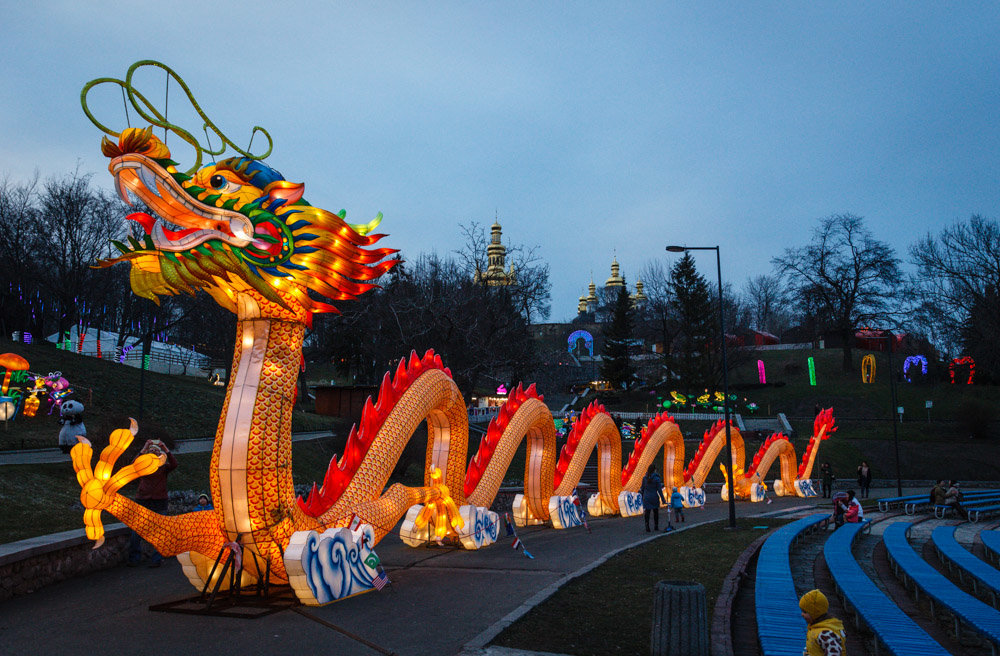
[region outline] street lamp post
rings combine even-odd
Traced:
[[[727,352],[725,340],[724,317],[720,251],[718,246],[706,247],[696,247],[671,245],[666,247],[667,252],[678,253],[696,250],[715,250],[717,263],[719,314],[724,388],[724,411],[727,459],[728,463],[726,469],[728,493],[729,519],[729,528],[736,529],[735,492],[733,474],[733,458],[731,434],[728,380]]]

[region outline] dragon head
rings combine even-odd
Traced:
[[[190,175],[178,171],[165,144],[148,128],[123,130],[116,143],[104,137],[101,151],[110,158],[109,168],[122,199],[130,204],[129,192],[151,208],[153,215],[141,211],[128,216],[142,227],[142,240],[130,236],[127,243],[114,241],[122,255],[99,262],[99,266],[109,266],[125,260],[131,262],[130,285],[137,295],[157,301],[158,296],[206,290],[219,304],[242,315],[281,318],[309,323],[313,312],[337,311],[328,301],[350,300],[375,286],[372,282],[399,262],[386,258],[397,251],[384,248],[368,248],[384,236],[369,234],[381,220],[381,213],[368,225],[347,224],[344,211],[337,214],[312,206],[303,199],[304,185],[287,181],[279,172],[253,159],[236,156],[202,167]]]

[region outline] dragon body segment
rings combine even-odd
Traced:
[[[96,121],[83,104],[87,115],[115,140],[104,139],[102,147],[122,198],[136,197],[152,210],[129,215],[139,228],[127,240],[114,243],[122,254],[99,264],[130,263],[132,291],[146,298],[203,290],[238,316],[233,364],[213,448],[209,482],[215,509],[171,516],[154,513],[118,493],[124,484],[156,470],[162,462],[149,453],[114,472],[116,462],[137,433],[138,425],[114,432],[93,469],[91,445],[83,439],[72,451],[89,539],[103,542],[102,511],[107,511],[131,527],[164,555],[178,555],[187,576],[197,586],[226,579],[212,567],[227,549],[240,562],[243,585],[262,578],[292,584],[303,603],[323,603],[331,598],[328,576],[322,585],[311,579],[314,568],[336,550],[347,550],[367,564],[340,587],[352,594],[371,589],[377,559],[370,550],[406,516],[401,532],[410,540],[456,538],[472,549],[496,539],[497,515],[488,511],[522,441],[525,445],[524,493],[515,502],[514,513],[520,524],[550,521],[565,526],[585,464],[597,450],[599,491],[587,503],[592,514],[632,513],[643,475],[662,447],[667,484],[700,489],[725,440],[721,423],[710,429],[686,469],[681,432],[671,417],[659,414],[646,425],[623,469],[621,436],[606,409],[596,402],[584,409],[557,458],[554,419],[535,388],[517,386],[492,422],[474,457],[466,464],[469,430],[464,400],[441,359],[431,351],[402,360],[393,375],[385,374],[376,403],[369,399],[341,457],[334,457],[322,483],[304,499],[295,496],[292,471],[291,421],[304,335],[314,312],[336,312],[333,303],[358,297],[395,264],[394,250],[374,247],[382,236],[371,233],[382,216],[365,225],[347,224],[343,215],[311,206],[304,198],[304,185],[290,181],[248,153],[181,173],[151,128],[112,132]],[[800,483],[811,471],[819,442],[815,434],[794,479],[790,478],[795,453],[787,439],[771,438],[747,474],[763,474],[776,457],[782,462],[781,494],[810,494]],[[386,485],[403,449],[423,421],[429,430],[422,486]],[[734,429],[733,469],[741,474],[735,494],[748,496],[741,437]],[[833,429],[832,413],[816,426],[823,440]],[[130,77],[138,62],[125,79],[108,80],[123,85],[138,110]],[[174,129],[157,115],[155,121],[139,110],[149,121]]]

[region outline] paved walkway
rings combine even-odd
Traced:
[[[0,451],[0,465],[56,463],[70,461],[70,456],[64,453],[58,448],[43,448],[43,449]],[[185,439],[176,441],[175,452],[180,453],[210,452],[215,438],[200,438],[198,439]],[[331,431],[294,432],[292,438],[294,442],[318,439],[331,436]]]
[[[175,558],[159,569],[118,567],[47,587],[35,593],[0,603],[0,643],[3,653],[22,654],[45,652],[71,655],[96,653],[196,655],[215,653],[296,655],[322,653],[369,656],[380,653],[330,626],[335,626],[400,656],[454,655],[485,642],[500,621],[538,599],[538,592],[563,583],[567,577],[611,553],[649,539],[670,539],[670,534],[646,535],[641,517],[627,518],[594,518],[590,535],[583,528],[561,531],[543,527],[521,529],[521,538],[536,559],[530,560],[504,542],[476,552],[439,548],[413,549],[404,546],[395,535],[385,538],[376,549],[389,573],[393,589],[370,593],[323,607],[281,612],[256,620],[183,615],[148,611],[149,605],[187,597],[196,593],[183,577]],[[771,504],[737,503],[738,516],[757,515],[812,504],[811,500],[780,498]],[[688,525],[727,517],[727,505],[714,498],[705,508],[688,512]]]

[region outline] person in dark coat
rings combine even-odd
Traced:
[[[870,488],[872,480],[872,474],[871,469],[866,461],[862,461],[861,465],[859,465],[857,469],[858,481],[862,498],[868,498],[870,494]]]
[[[151,453],[165,458],[165,462],[154,472],[139,479],[138,487],[135,502],[159,514],[166,514],[168,507],[167,475],[178,467],[178,462],[163,442],[158,440],[148,440],[140,453]],[[130,535],[128,566],[138,566],[142,560],[144,540],[133,530]],[[154,549],[150,559],[150,567],[158,567],[162,565],[163,556]]]
[[[822,492],[823,498],[831,498],[832,488],[832,484],[835,479],[832,472],[832,469],[829,462],[824,462],[821,466]]]
[[[643,479],[640,491],[642,497],[644,512],[645,528],[646,532],[650,532],[650,526],[649,521],[651,512],[654,520],[654,530],[659,530],[658,526],[659,520],[659,509],[661,502],[666,505],[666,500],[662,492],[663,484],[662,478],[656,471],[655,465],[651,465],[648,470],[646,475]]]

